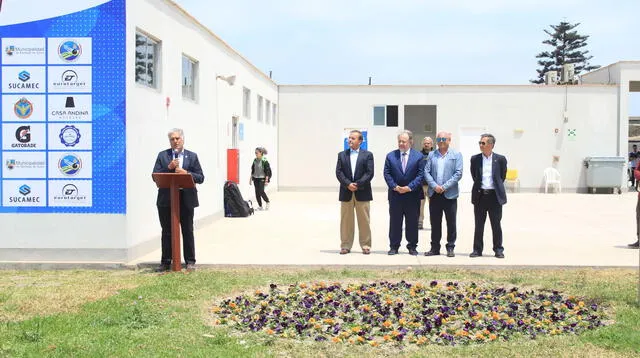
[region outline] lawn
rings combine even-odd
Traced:
[[[0,357],[257,357],[307,356],[311,357],[426,356],[528,356],[637,357],[640,352],[640,309],[636,304],[638,272],[632,269],[542,269],[538,270],[494,269],[394,269],[330,268],[324,269],[302,268],[222,268],[218,269],[201,269],[192,273],[155,274],[148,270],[130,271],[0,271]],[[404,281],[428,286],[431,281],[500,285],[539,292],[559,291],[563,295],[579,297],[604,309],[608,317],[605,326],[576,335],[570,334],[501,340],[478,344],[448,346],[433,344],[419,345],[402,343],[377,346],[279,338],[262,332],[244,333],[217,323],[211,309],[225,299],[261,290],[267,293],[271,283],[283,287],[292,284],[321,282],[368,283],[382,280],[392,282]]]

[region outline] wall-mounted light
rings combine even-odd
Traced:
[[[236,76],[235,75],[225,76],[220,75],[216,76],[216,79],[220,79],[226,82],[231,86],[233,86],[235,82],[236,78]]]

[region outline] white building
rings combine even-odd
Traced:
[[[160,229],[155,206],[156,188],[150,176],[158,151],[168,148],[167,131],[175,127],[185,129],[185,147],[198,153],[205,175],[205,183],[198,187],[201,206],[196,210],[196,227],[223,216],[222,187],[228,176],[227,149],[239,149],[239,184],[246,199],[254,196],[247,183],[255,146],[266,146],[274,173],[271,190],[338,190],[335,175],[336,153],[343,149],[344,132],[350,128],[367,129],[367,148],[373,152],[377,163],[373,187],[384,189],[382,170],[385,154],[396,147],[396,133],[405,128],[415,132],[416,149],[423,137],[444,129],[453,133],[453,146],[462,151],[465,161],[476,152],[480,133],[489,132],[497,137],[496,151],[508,156],[509,167],[518,170],[522,191],[541,191],[543,168],[554,166],[562,173],[563,191],[585,191],[585,156],[626,156],[628,91],[639,91],[640,62],[621,62],[582,76],[582,85],[464,86],[312,86],[278,85],[194,18],[170,0],[67,0],[62,4],[39,0],[28,0],[33,13],[23,13],[25,2],[7,2],[0,12],[0,27],[2,31],[3,133],[3,201],[0,210],[0,261],[126,262],[159,248]],[[79,73],[93,73],[92,82],[74,100],[92,98],[91,114],[84,124],[71,119],[66,127],[93,128],[83,138],[92,138],[84,149],[75,151],[92,170],[86,177],[70,179],[58,173],[55,164],[61,154],[53,113],[15,118],[12,109],[18,97],[27,96],[31,103],[51,103],[72,95],[43,82],[41,92],[13,91],[4,85],[24,71],[51,75],[68,67],[79,57],[73,68]],[[67,182],[73,182],[91,197],[80,207],[61,207],[54,198],[56,189]],[[33,136],[42,136],[43,151],[24,151],[7,146],[27,121]],[[7,160],[21,156],[46,157],[46,167],[34,174],[17,176]],[[13,192],[16,186],[28,184],[31,198],[43,199],[31,207],[20,207],[4,201],[5,197],[22,195]],[[470,189],[467,160],[461,189]],[[74,44],[84,50],[72,52]],[[44,21],[48,26],[35,26]]]

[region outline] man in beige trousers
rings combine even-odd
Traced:
[[[370,255],[371,243],[370,216],[370,202],[372,198],[371,181],[374,174],[374,161],[372,153],[359,147],[363,141],[363,134],[357,130],[352,130],[348,138],[349,149],[338,153],[336,176],[340,183],[339,198],[341,205],[341,220],[340,224],[341,238],[341,249],[340,254],[349,254],[353,245],[355,230],[355,223],[354,210],[358,220],[359,241],[363,254]]]

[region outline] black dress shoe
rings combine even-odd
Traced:
[[[170,270],[170,265],[168,264],[161,264],[155,268],[155,272],[165,272]]]
[[[424,253],[425,256],[435,256],[440,255],[440,253],[436,251],[430,250]]]
[[[388,255],[397,255],[398,253],[398,249],[391,249],[388,251]]]
[[[474,251],[469,255],[471,258],[480,257],[482,256],[482,254],[475,251]]]
[[[496,253],[495,256],[497,258],[505,258],[505,256],[501,251],[500,253]]]
[[[627,246],[630,248],[636,248],[636,249],[640,247],[640,240],[638,241],[634,242],[636,243],[630,244]]]
[[[419,254],[417,250],[415,249],[409,249],[409,255],[416,256]]]
[[[454,251],[453,249],[447,249],[447,255],[445,256],[449,257],[453,257],[455,256]]]

